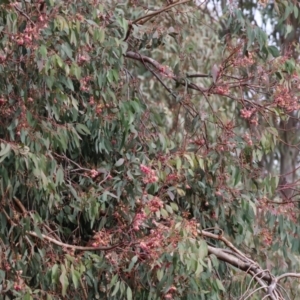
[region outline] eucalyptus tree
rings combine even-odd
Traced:
[[[10,2],[3,0],[0,5],[0,195],[0,295],[7,299],[298,299],[299,228],[296,161],[298,156],[297,140],[298,113],[298,31],[291,25],[299,22],[299,3],[291,1],[258,2],[246,1],[150,1],[51,0]],[[256,18],[260,11],[263,17],[260,25]]]

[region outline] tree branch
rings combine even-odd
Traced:
[[[50,241],[50,242],[62,247],[66,248],[70,248],[75,250],[90,251],[95,251],[99,250],[104,251],[108,251],[121,246],[125,244],[122,242],[111,246],[105,247],[98,247],[80,246],[72,245],[68,244],[58,241],[55,239],[47,236],[43,234],[41,234],[41,236],[32,231],[28,231],[27,234],[28,234],[35,237],[40,239],[44,239]]]
[[[187,74],[186,77],[189,78],[212,78],[212,75],[208,74],[200,74],[196,73],[198,74]]]
[[[192,0],[185,0],[181,1],[178,1],[160,9],[154,12],[143,16],[133,21],[132,20],[132,24],[140,24],[140,25],[144,24],[152,18],[164,12],[165,12],[178,5],[184,4],[191,1]],[[147,20],[144,20],[145,19]]]
[[[26,13],[19,8],[18,7],[18,3],[15,3],[13,6],[17,11],[25,17],[28,21],[34,25],[35,24]]]
[[[203,230],[199,232],[202,236],[211,238],[215,240],[219,240],[223,242],[224,242],[224,244],[236,253],[240,255],[242,257],[247,261],[249,261],[253,264],[258,266],[258,264],[249,258],[243,253],[239,250],[229,241],[225,238],[222,234],[218,235],[205,231],[207,230]]]
[[[300,278],[300,273],[286,273],[279,276],[275,277],[271,274],[269,270],[263,270],[257,263],[252,260],[239,250],[221,234],[220,235],[214,234],[204,230],[198,232],[204,237],[222,241],[225,245],[231,249],[231,250],[213,247],[214,246],[207,245],[208,249],[208,253],[216,256],[220,260],[247,273],[260,284],[260,288],[256,289],[247,295],[245,299],[247,299],[253,294],[257,291],[263,288],[267,294],[264,297],[265,300],[269,297],[273,300],[277,300],[281,299],[281,293],[278,288],[279,286],[278,282],[282,279],[286,277],[293,277]],[[246,295],[248,288],[244,295]]]
[[[177,97],[175,93],[169,88],[166,86],[166,85],[161,79],[155,72],[148,68],[148,69],[157,79],[168,92],[176,99]]]
[[[300,273],[286,273],[281,275],[277,277],[276,278],[277,282],[278,282],[282,279],[286,277],[295,277],[300,278]]]
[[[186,85],[188,88],[196,90],[201,92],[204,93],[208,91],[209,90],[201,87],[199,87],[195,84],[191,83],[187,83],[176,76],[174,74],[171,70],[168,70],[166,66],[161,65],[160,63],[155,60],[151,58],[132,51],[128,51],[124,56],[141,62],[144,64],[147,63],[151,65],[156,68],[156,69],[167,77],[172,79],[177,83],[181,85]]]
[[[220,248],[217,248],[207,245],[209,254],[213,254],[220,260],[230,264],[231,265],[249,274],[251,270],[254,274],[260,273],[262,273],[257,275],[257,277],[269,283],[272,282],[273,278],[266,272],[260,268],[257,264],[253,264],[249,258],[249,262],[245,262],[245,261],[240,259],[235,256],[228,253],[224,252],[224,250]]]

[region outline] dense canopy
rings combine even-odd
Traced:
[[[0,8],[0,298],[7,299],[215,299],[245,300],[250,299],[299,299],[300,236],[299,200],[299,103],[300,6],[297,0],[227,0],[120,1],[114,0],[41,0],[15,1],[1,0]]]

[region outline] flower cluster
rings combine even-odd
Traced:
[[[191,143],[196,145],[199,146],[203,146],[205,143],[205,139],[201,138],[200,139],[192,140],[190,140]]]
[[[255,114],[257,110],[257,109],[253,107],[251,108],[247,108],[241,109],[240,113],[242,118],[249,121],[251,125],[257,126],[258,124],[258,118]]]
[[[81,55],[78,55],[78,57],[77,61],[79,65],[80,65],[86,62],[87,60],[88,62],[88,60],[87,56],[83,55],[79,54]]]
[[[263,239],[264,243],[266,246],[270,246],[271,245],[273,240],[272,235],[269,230],[265,229],[262,229],[261,233],[260,233]]]
[[[85,92],[89,91],[89,85],[88,87],[90,80],[91,82],[92,77],[90,76],[89,76],[82,78],[80,81],[80,90]]]
[[[169,300],[174,299],[173,296],[172,292],[173,293],[177,291],[177,288],[175,286],[171,286],[169,289],[167,294],[165,294],[164,298]]]
[[[133,224],[133,230],[135,231],[139,231],[141,225],[142,225],[146,218],[147,217],[145,213],[143,212],[139,213],[137,213],[134,219]]]
[[[91,178],[96,178],[99,174],[99,172],[97,170],[93,169],[90,171],[90,174]]]
[[[95,232],[94,231],[94,235],[90,243],[91,243],[91,246],[94,247],[104,246],[109,244],[111,239],[111,236],[107,230],[103,229],[101,231]]]
[[[22,276],[22,270],[18,270],[20,271],[16,271],[16,273],[17,277],[15,283],[14,281],[14,286],[13,286],[16,291],[20,291],[25,289],[25,284],[24,279],[20,276]]]
[[[168,78],[173,78],[174,76],[173,72],[172,71],[169,66],[162,66],[162,65],[158,67],[158,69],[161,73],[164,76]]]
[[[154,251],[157,250],[162,246],[162,242],[164,241],[163,234],[159,231],[161,230],[153,230],[153,228],[150,232],[150,235],[147,241],[141,241],[140,244],[140,248],[149,254],[150,257],[151,251],[152,250],[154,250],[152,253],[152,258],[156,255],[158,255],[159,254]]]
[[[96,110],[95,111],[97,115],[98,115],[102,114],[103,110],[103,106],[100,104],[96,106]]]
[[[188,220],[187,219],[184,223],[184,227],[186,231],[190,233],[195,237],[199,236],[198,235],[198,224],[196,220],[196,219],[192,218],[194,219]]]
[[[283,86],[278,86],[275,92],[274,97],[274,103],[279,107],[286,110],[287,112],[291,112],[295,110],[298,110],[300,106],[299,105],[296,96],[292,95],[288,88]]]
[[[249,120],[253,115],[256,111],[256,108],[248,108],[250,109],[245,108],[240,110],[241,117],[247,120]]]
[[[157,197],[152,197],[154,198],[150,200],[148,204],[148,206],[149,210],[153,213],[157,212],[159,209],[163,207],[163,203],[161,199]]]
[[[166,178],[166,182],[177,182],[179,178],[179,175],[174,173],[169,173],[171,174],[168,174]]]
[[[7,100],[5,98],[1,97],[0,98],[0,106],[1,106],[7,103]]]
[[[253,144],[251,137],[247,132],[244,136],[244,138],[245,140],[248,145],[248,146],[252,146]]]
[[[155,171],[148,167],[144,165],[140,165],[140,169],[145,175],[144,179],[143,180],[143,181],[145,184],[157,182],[158,181],[158,177],[156,176]]]
[[[217,94],[224,95],[228,94],[229,90],[228,86],[218,86],[214,88],[214,92]]]
[[[21,46],[22,45],[29,47],[35,48],[37,47],[34,43],[34,41],[38,40],[39,36],[41,30],[47,28],[48,26],[48,19],[49,19],[46,15],[42,14],[38,17],[38,21],[34,24],[29,23],[23,32],[11,36],[11,39]],[[19,6],[17,5],[19,4],[15,3],[11,5],[14,6]]]
[[[95,100],[93,96],[92,95],[89,99],[89,103],[92,107],[95,103]]]

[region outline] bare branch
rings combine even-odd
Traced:
[[[268,270],[261,270],[263,271],[259,272],[252,277],[250,281],[247,289],[241,297],[241,299],[245,300],[244,297],[246,297],[246,296],[250,288],[252,281],[255,280],[255,277],[264,272],[268,272]],[[249,296],[249,295],[247,296],[248,298]]]
[[[188,74],[186,75],[188,79],[189,78],[210,78],[213,76],[209,74],[200,74],[196,73],[198,74]]]
[[[286,277],[293,277],[300,278],[300,273],[286,273],[279,276],[275,277],[271,274],[269,270],[263,270],[257,263],[252,260],[239,250],[230,242],[222,235],[214,234],[203,230],[198,232],[204,237],[222,241],[229,247],[232,251],[207,245],[209,254],[213,254],[220,260],[243,271],[252,276],[251,282],[254,279],[262,286],[256,289],[246,296],[247,292],[249,291],[249,287],[241,298],[245,300],[247,299],[256,292],[261,289],[264,289],[267,293],[264,297],[266,300],[268,297],[273,300],[278,300],[283,298],[279,289],[278,290],[279,285],[278,282],[282,279]]]
[[[245,298],[241,298],[241,299],[246,300],[249,298],[258,291],[265,288],[266,287],[262,286],[258,288],[253,291]],[[268,296],[267,294],[266,296]]]
[[[171,9],[172,8],[178,5],[184,4],[188,2],[191,2],[191,0],[185,0],[181,1],[178,1],[160,9],[154,12],[143,16],[133,21],[132,20],[132,24],[140,24],[140,25],[144,24],[151,19],[156,16]]]
[[[263,271],[256,263],[254,265],[250,259],[249,260],[248,262],[244,262],[246,261],[240,259],[235,256],[225,252],[221,248],[217,248],[207,245],[209,254],[214,254],[218,259],[230,264],[231,265],[239,269],[248,273],[251,271],[255,274],[260,273],[262,274],[256,276],[260,278],[267,282],[272,282],[272,278],[268,273],[264,272]]]
[[[18,198],[14,196],[13,199],[23,214],[26,215],[28,212],[25,208],[24,206]]]
[[[77,163],[66,156],[64,155],[60,155],[56,153],[53,153],[54,155],[60,158],[68,161],[72,163],[77,166],[79,170],[86,171],[92,171],[89,169],[81,167],[78,163]]]
[[[122,242],[111,246],[105,247],[98,247],[80,246],[72,245],[68,244],[58,241],[55,239],[47,236],[43,234],[40,236],[34,232],[32,231],[28,231],[30,232],[26,232],[30,235],[40,239],[44,239],[50,241],[50,242],[62,247],[66,248],[70,248],[75,250],[90,251],[95,251],[99,250],[104,251],[108,251],[121,246],[125,244]]]
[[[258,267],[258,264],[249,258],[243,253],[239,250],[229,241],[225,238],[222,234],[218,235],[205,231],[207,230],[203,230],[199,232],[202,236],[207,237],[224,242],[225,245],[231,249],[236,253],[237,253],[247,261],[250,261],[253,265],[257,265]]]
[[[176,99],[177,96],[176,95],[171,89],[166,86],[166,85],[161,79],[154,71],[149,68],[148,69],[157,79],[168,92]]]
[[[278,282],[282,279],[286,277],[293,277],[300,278],[300,273],[285,273],[277,277],[276,278],[277,282]]]
[[[35,24],[26,13],[19,8],[18,7],[18,3],[16,3],[13,5],[15,9],[27,19],[30,23]]]

